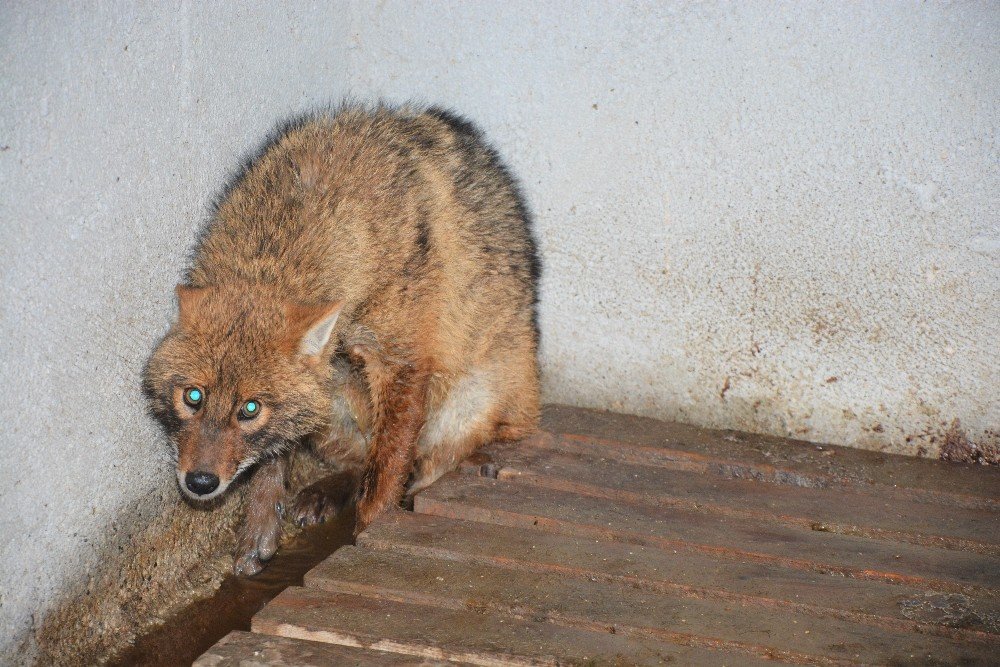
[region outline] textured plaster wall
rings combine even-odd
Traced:
[[[235,3],[227,9],[216,3],[24,3],[0,6],[0,336],[0,386],[6,387],[0,408],[0,644],[10,653],[70,584],[99,578],[108,558],[142,526],[178,499],[166,445],[144,410],[138,387],[142,363],[173,315],[172,291],[210,197],[242,153],[254,145],[284,113],[344,94],[348,42],[343,9],[327,3]]]
[[[480,122],[525,181],[546,266],[541,317],[546,400],[909,453],[934,455],[954,420],[973,442],[996,443],[1000,420],[997,331],[1000,320],[1000,11],[995,3],[410,3],[304,3],[287,2],[101,4],[7,3],[0,9],[0,375],[6,398],[0,402],[0,645],[11,651],[65,589],[108,566],[104,555],[175,499],[166,448],[142,410],[137,384],[142,361],[171,315],[170,291],[212,192],[237,159],[282,114],[350,94],[446,103]]]
[[[542,307],[546,398],[550,400],[887,450],[932,455],[956,418],[972,441],[997,441],[1000,428],[1000,365],[997,354],[1000,319],[1000,7],[995,3],[567,3],[462,4],[443,13],[426,4],[388,5],[352,26],[351,81],[354,90],[448,100],[486,125],[524,179],[537,216],[546,271]]]

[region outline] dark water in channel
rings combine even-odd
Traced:
[[[337,518],[327,523],[307,528],[283,545],[261,573],[251,578],[230,576],[225,579],[220,588],[212,597],[199,601],[183,609],[150,633],[139,638],[133,646],[110,663],[114,667],[138,666],[161,667],[187,666],[230,631],[250,629],[250,619],[271,599],[287,587],[302,584],[304,575],[338,548],[353,542],[353,512],[342,512]]]

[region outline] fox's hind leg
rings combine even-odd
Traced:
[[[277,550],[281,535],[281,523],[286,495],[287,461],[282,457],[261,464],[250,480],[244,501],[245,515],[243,524],[238,534],[234,570],[237,575],[254,575],[262,570],[265,562],[271,558]]]
[[[495,375],[489,369],[477,369],[456,380],[441,401],[430,410],[418,443],[416,463],[413,477],[406,491],[408,496],[414,495],[434,482],[443,474],[455,468],[458,463],[492,438],[497,417],[498,401]]]
[[[527,346],[522,351],[506,349],[495,354],[498,359],[467,374],[454,383],[447,395],[429,414],[419,442],[413,480],[407,490],[407,495],[412,496],[431,484],[486,443],[493,441],[519,440],[536,430],[539,416],[539,400],[537,366],[533,347]]]

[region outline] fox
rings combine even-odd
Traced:
[[[141,384],[151,413],[162,426],[175,454],[176,480],[182,495],[197,503],[208,502],[245,482],[244,513],[238,535],[233,569],[240,575],[256,575],[277,551],[285,517],[301,525],[321,522],[352,505],[358,534],[381,513],[423,489],[489,441],[517,441],[536,431],[540,417],[538,291],[541,268],[528,209],[517,180],[475,124],[441,107],[412,108],[347,104],[301,116],[281,125],[240,168],[215,201],[176,294],[177,316],[148,359]],[[314,486],[288,499],[289,457],[303,448],[354,480],[354,491],[346,501]]]

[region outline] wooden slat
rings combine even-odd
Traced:
[[[763,664],[993,664],[1000,638],[1000,470],[955,465],[554,406],[544,410],[542,433],[517,445],[489,445],[415,498],[413,513],[389,512],[358,537],[357,546],[343,549],[305,576],[306,587],[285,590],[252,619],[254,634],[233,633],[207,652],[197,664],[434,664],[446,662],[486,665]]]
[[[235,631],[223,638],[193,663],[193,667],[248,667],[252,665],[268,665],[274,667],[329,667],[335,665],[352,665],[356,667],[431,667],[448,665],[453,663],[384,652],[264,634]]]
[[[903,585],[853,579],[757,563],[721,560],[696,552],[667,549],[458,520],[418,513],[392,512],[359,536],[358,546],[396,553],[401,561],[407,558],[436,558],[465,562],[482,563],[514,570],[547,573],[632,587],[641,590],[669,592],[684,596],[729,601],[740,605],[757,604],[819,617],[830,617],[868,624],[875,627],[962,638],[967,630],[990,633],[1000,641],[1000,602],[995,598],[977,598],[956,594],[931,593]],[[947,618],[939,609],[947,604]]]
[[[664,459],[675,458],[678,464],[714,471],[719,474],[797,486],[822,487],[839,485],[882,493],[891,498],[909,498],[959,507],[1000,509],[1000,468],[958,464],[946,464],[930,460],[792,440],[733,431],[717,431],[639,417],[548,404],[543,411],[542,428],[565,439],[589,443],[602,442],[613,447],[632,447],[635,452],[647,450],[644,455]]]
[[[386,651],[419,657],[480,665],[499,666],[575,664],[656,665],[667,663],[690,665],[757,665],[765,662],[753,656],[713,650],[699,646],[682,646],[654,640],[635,641],[598,625],[591,631],[462,608],[454,609],[294,587],[283,592],[253,618],[252,627],[254,632]]]
[[[886,663],[934,659],[961,664],[988,664],[996,637],[971,632],[952,638],[919,634],[900,628],[879,627],[838,618],[810,615],[789,607],[775,608],[765,600],[703,598],[671,590],[651,591],[607,582],[568,577],[558,573],[520,570],[514,577],[508,569],[479,563],[430,558],[400,559],[396,553],[350,547],[342,549],[307,575],[306,585],[335,592],[450,609],[467,608],[497,613],[509,617],[539,619],[565,627],[588,628],[596,625],[614,629],[616,634],[639,640],[647,639],[719,647],[753,656],[803,664],[866,662]]]
[[[539,487],[514,480],[502,481],[451,473],[415,498],[415,511],[444,516],[591,537],[700,553],[738,561],[748,561],[908,585],[929,590],[991,596],[999,586],[996,559],[973,553],[950,551],[899,543],[890,544],[856,537],[816,531],[803,531],[758,520],[741,520],[672,507],[660,508],[608,498],[599,498]]]
[[[656,465],[655,460],[632,463],[619,460],[609,454],[606,447],[580,450],[549,434],[541,434],[524,442],[489,445],[481,453],[481,457],[489,457],[493,475],[502,479],[517,478],[526,483],[598,497],[612,496],[626,501],[656,506],[688,509],[740,519],[762,520],[806,530],[817,530],[877,539],[883,539],[1000,556],[1000,512],[983,509],[962,509],[868,494],[860,490],[839,487],[819,489],[775,485],[678,470]],[[479,472],[482,467],[464,466],[468,471]]]

